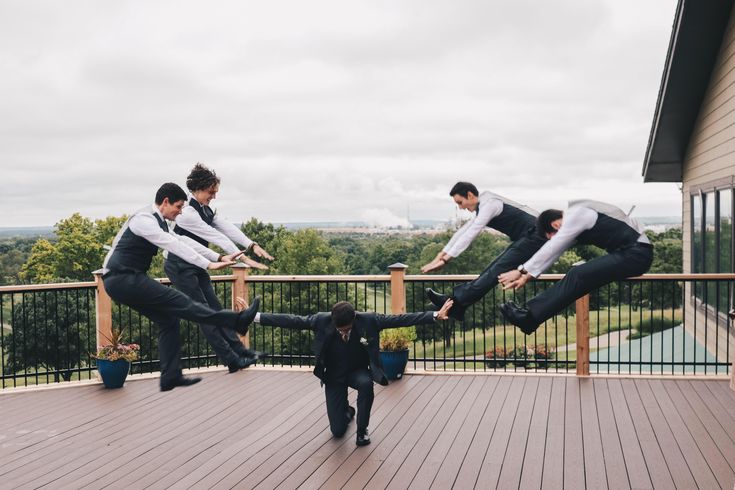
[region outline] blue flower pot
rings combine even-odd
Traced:
[[[100,375],[106,388],[118,388],[122,387],[129,372],[131,364],[129,361],[121,359],[113,361],[100,359],[97,359],[97,368]]]
[[[410,350],[406,349],[402,351],[380,351],[381,362],[383,366],[384,373],[388,379],[393,380],[402,378],[404,372],[408,361],[409,351]]]

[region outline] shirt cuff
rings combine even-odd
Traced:
[[[261,323],[260,322],[260,312],[257,312],[253,320],[255,322]]]

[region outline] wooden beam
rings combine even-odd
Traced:
[[[590,335],[589,328],[589,294],[577,299],[575,304],[576,310],[576,341],[577,351],[576,372],[578,376],[585,376],[589,375],[589,361],[590,357],[589,342]]]

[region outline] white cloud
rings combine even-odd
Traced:
[[[640,173],[677,0],[518,1],[424,0],[363,2],[329,0],[200,4],[191,0],[150,2],[73,0],[67,2],[7,0],[0,7],[1,68],[0,129],[4,196],[17,212],[5,214],[0,226],[47,225],[76,211],[92,217],[129,212],[149,201],[159,184],[170,179],[182,183],[194,162],[204,161],[224,177],[218,207],[233,219],[256,217],[268,221],[358,220],[365,209],[411,210],[412,218],[449,219],[455,212],[447,191],[459,179],[538,207],[583,195],[604,196],[613,203],[639,201],[636,213],[674,215],[680,213],[680,196],[675,186],[642,186]]]
[[[384,208],[371,208],[363,211],[361,215],[362,220],[372,227],[395,228],[399,227],[406,228],[410,227],[409,221],[405,218],[398,216],[389,210]]]

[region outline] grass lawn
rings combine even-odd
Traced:
[[[543,325],[531,336],[526,336],[517,328],[510,326],[501,326],[485,330],[478,328],[466,331],[459,331],[459,324],[455,323],[455,330],[450,347],[446,347],[442,341],[426,342],[417,341],[411,348],[411,357],[422,358],[463,358],[480,356],[496,347],[502,347],[507,351],[523,345],[544,345],[551,349],[576,342],[576,319],[573,314],[566,318],[559,316],[552,318]],[[614,331],[631,329],[636,330],[642,329],[644,334],[650,333],[652,324],[654,331],[674,327],[682,322],[682,310],[670,311],[643,311],[643,319],[641,323],[641,312],[623,308],[619,309],[590,311],[590,337],[594,337]],[[576,351],[561,352],[560,360],[576,360]],[[650,320],[653,312],[654,322]]]

